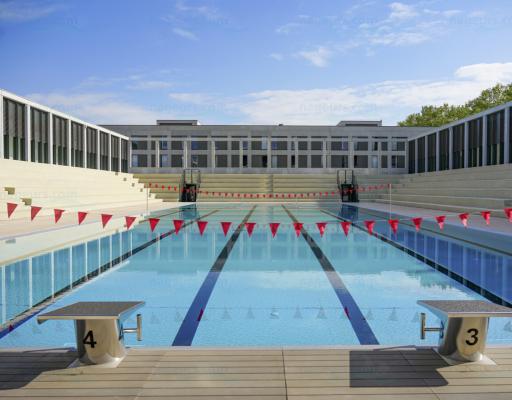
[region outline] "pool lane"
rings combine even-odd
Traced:
[[[248,221],[256,208],[255,204],[241,222],[220,253],[197,293],[176,335],[172,344],[174,346],[190,346],[193,340],[203,316],[204,311],[221,272],[235,244],[244,228],[244,224]]]
[[[327,257],[306,230],[302,226],[301,234],[311,249],[321,266],[333,288],[361,344],[368,345],[379,344],[377,339],[366,319],[362,313],[358,305],[352,296],[341,278]],[[299,222],[290,210],[286,206],[282,205],[283,209],[294,222]]]

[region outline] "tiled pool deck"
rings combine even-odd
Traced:
[[[464,400],[512,398],[512,348],[489,348],[487,353],[497,365],[480,366],[469,364],[449,367],[433,350],[426,348],[353,347],[349,348],[204,349],[198,348],[176,349],[131,349],[125,360],[116,369],[103,369],[87,367],[65,369],[75,356],[72,350],[23,350],[0,351],[0,398],[25,399],[160,399],[164,398],[179,399],[311,399],[324,400],[373,399]]]

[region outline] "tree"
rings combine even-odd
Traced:
[[[500,83],[491,88],[483,90],[477,98],[468,101],[463,105],[454,105],[444,104],[440,106],[427,105],[422,107],[420,112],[408,115],[403,121],[398,122],[398,126],[413,127],[419,127],[423,126],[434,127],[444,125],[449,123],[507,102],[512,100],[512,84],[504,85]]]

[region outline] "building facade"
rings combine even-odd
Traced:
[[[42,105],[33,102],[6,91],[0,89],[0,154],[0,158],[85,168],[113,171],[128,172],[129,166],[129,142],[127,137],[111,130],[88,123]]]
[[[512,163],[512,132],[511,113],[512,101],[440,127],[431,129],[429,132],[412,137],[408,144],[408,173],[420,173]]]
[[[409,128],[382,126],[380,121],[342,121],[336,126],[245,125],[198,125],[196,121],[157,121],[157,125],[106,125],[110,129],[130,137],[131,147],[131,164],[130,171],[136,173],[151,173],[155,172],[170,173],[180,172],[185,168],[198,168],[204,171],[223,173],[309,173],[332,172],[341,169],[358,169],[361,173],[390,174],[407,172],[408,161],[407,156],[408,141],[411,136],[426,132],[428,128]]]

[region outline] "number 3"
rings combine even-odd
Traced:
[[[467,340],[465,341],[467,345],[473,346],[474,345],[478,342],[478,333],[479,333],[478,329],[473,328],[468,330],[467,329],[467,333],[471,335],[469,338],[473,340]]]
[[[91,330],[90,329],[84,338],[83,341],[84,346],[85,345],[90,345],[92,349],[93,348],[94,348],[97,343],[98,342],[94,341],[93,331]]]

